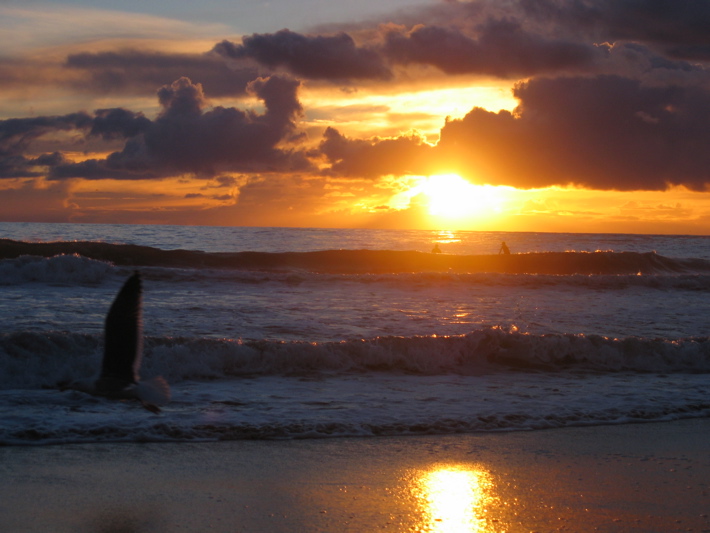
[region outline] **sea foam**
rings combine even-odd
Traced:
[[[0,285],[12,285],[30,282],[41,282],[70,284],[79,283],[101,283],[114,270],[111,264],[103,261],[93,259],[76,254],[59,254],[48,258],[31,255],[23,255],[16,258],[0,260]]]
[[[615,339],[592,335],[534,335],[492,327],[457,336],[384,337],[336,342],[298,342],[219,340],[213,339],[148,337],[145,342],[145,353],[142,373],[145,378],[161,374],[170,381],[232,379],[236,377],[277,375],[303,376],[382,372],[394,374],[437,375],[455,374],[466,375],[493,372],[571,371],[575,372],[688,373],[710,372],[710,338],[696,338],[677,340],[626,338]],[[93,374],[100,363],[102,344],[100,336],[57,332],[41,333],[26,332],[0,336],[0,389],[58,387],[62,382]]]

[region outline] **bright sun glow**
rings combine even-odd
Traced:
[[[473,184],[456,174],[442,174],[429,176],[420,186],[420,190],[428,199],[428,210],[431,215],[449,218],[459,218],[480,215],[484,212],[499,211],[501,202],[498,191],[493,187],[479,186]]]
[[[435,224],[440,227],[446,227],[460,229],[481,229],[491,227],[498,227],[507,210],[517,202],[517,190],[508,186],[476,185],[458,175],[449,173],[426,176],[408,176],[402,179],[400,191],[389,198],[386,203],[391,209],[402,210],[413,208],[424,211],[424,219],[428,215],[430,224]]]

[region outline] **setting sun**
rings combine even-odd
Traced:
[[[476,187],[456,174],[446,174],[430,176],[422,186],[422,190],[429,200],[429,213],[433,215],[440,215],[458,217],[468,214],[477,207],[478,200]]]
[[[459,218],[479,216],[483,214],[493,214],[500,211],[501,205],[500,191],[493,187],[475,185],[456,174],[443,174],[429,176],[419,187],[420,191],[428,198],[428,211],[430,215],[449,218]]]
[[[454,173],[425,176],[409,176],[407,180],[392,183],[393,188],[396,186],[400,187],[400,191],[388,199],[387,204],[391,209],[399,211],[414,209],[423,226],[441,227],[442,225],[459,228],[478,229],[488,227],[492,224],[499,224],[505,219],[507,211],[520,202],[518,191],[511,187],[474,184]]]

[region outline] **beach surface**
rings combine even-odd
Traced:
[[[122,443],[0,448],[0,532],[139,532],[148,531],[315,532],[422,531],[430,532],[667,531],[710,531],[710,419],[697,419],[658,423],[570,428],[541,431],[435,436],[187,443]]]

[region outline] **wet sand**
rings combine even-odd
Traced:
[[[508,433],[419,437],[194,443],[103,444],[0,448],[0,531],[104,532],[181,531],[254,532],[362,532],[377,531],[486,532],[611,531],[710,531],[710,419],[671,422]]]

